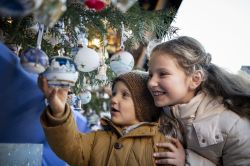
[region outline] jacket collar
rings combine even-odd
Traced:
[[[199,117],[200,118],[203,116],[208,116],[214,113],[213,109],[216,107],[221,106],[221,98],[214,99],[214,98],[203,92],[199,92],[195,97],[191,99],[189,103],[183,104],[179,104],[171,107],[171,110],[174,117],[179,118],[185,121],[191,121]],[[206,112],[206,114],[202,114],[205,112]]]
[[[158,128],[159,124],[154,122],[145,122],[141,123],[135,128],[134,128],[128,132],[128,133],[124,135],[124,133],[122,129],[118,126],[113,123],[112,122],[109,118],[101,118],[101,126],[105,129],[109,129],[115,132],[121,137],[121,136],[126,137],[138,137],[147,136],[151,136],[155,135],[156,131]]]

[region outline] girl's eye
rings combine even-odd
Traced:
[[[161,72],[160,71],[159,76],[162,77],[169,75],[169,73],[165,72]]]

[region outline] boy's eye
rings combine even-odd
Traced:
[[[152,78],[153,74],[151,73],[149,73],[148,77],[151,78]]]
[[[114,91],[112,91],[112,96],[115,96],[116,94],[116,92]]]
[[[163,73],[159,73],[160,76],[165,76],[167,74]]]
[[[125,97],[130,97],[131,96],[130,93],[129,93],[125,91],[125,92],[122,93],[122,96]]]

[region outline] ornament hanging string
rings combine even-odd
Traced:
[[[41,49],[41,45],[43,34],[44,28],[44,24],[42,24],[38,23],[38,33],[37,37],[38,35],[37,40],[37,46],[35,46],[39,49]]]
[[[121,32],[121,46],[120,47],[123,52],[125,50],[125,46],[124,43],[126,39],[124,31],[126,31],[124,29],[124,25],[122,21],[121,23],[121,27],[122,25]]]
[[[38,29],[37,38],[37,42],[36,49],[37,47],[40,51],[41,49],[41,45],[43,36],[44,28],[44,24],[42,24],[38,22]],[[39,56],[37,53],[36,57],[36,61],[35,65],[36,67],[39,62]]]
[[[105,49],[107,45],[107,39],[106,41],[105,37],[103,37],[103,43],[101,49],[100,63],[100,67],[104,65],[105,65]],[[106,25],[106,23],[104,23],[105,29],[107,28]],[[103,19],[106,20],[106,19],[107,18]],[[105,20],[104,22],[106,22]]]
[[[66,37],[65,31],[65,27],[64,20],[62,20],[61,23],[61,25],[59,25],[59,32],[61,33],[62,43],[61,41],[62,45],[62,49],[61,47],[58,51],[58,55],[60,56],[64,56],[65,50],[64,51],[65,39],[65,35]]]

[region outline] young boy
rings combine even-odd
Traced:
[[[39,79],[39,83],[41,88],[49,102],[49,106],[44,112],[41,117],[41,122],[45,132],[46,136],[51,147],[58,156],[73,166],[77,165],[106,166],[113,166],[117,165],[122,166],[149,166],[156,165],[152,153],[162,151],[165,149],[160,149],[155,146],[155,143],[169,141],[163,134],[159,132],[159,125],[155,122],[158,120],[160,112],[160,108],[155,107],[153,99],[147,88],[147,81],[148,77],[147,73],[139,71],[133,71],[119,76],[113,81],[111,103],[111,119],[103,118],[101,120],[101,124],[104,129],[87,134],[79,133],[73,120],[70,108],[66,103],[66,101],[68,90],[59,88],[49,88],[46,79],[41,77]]]

